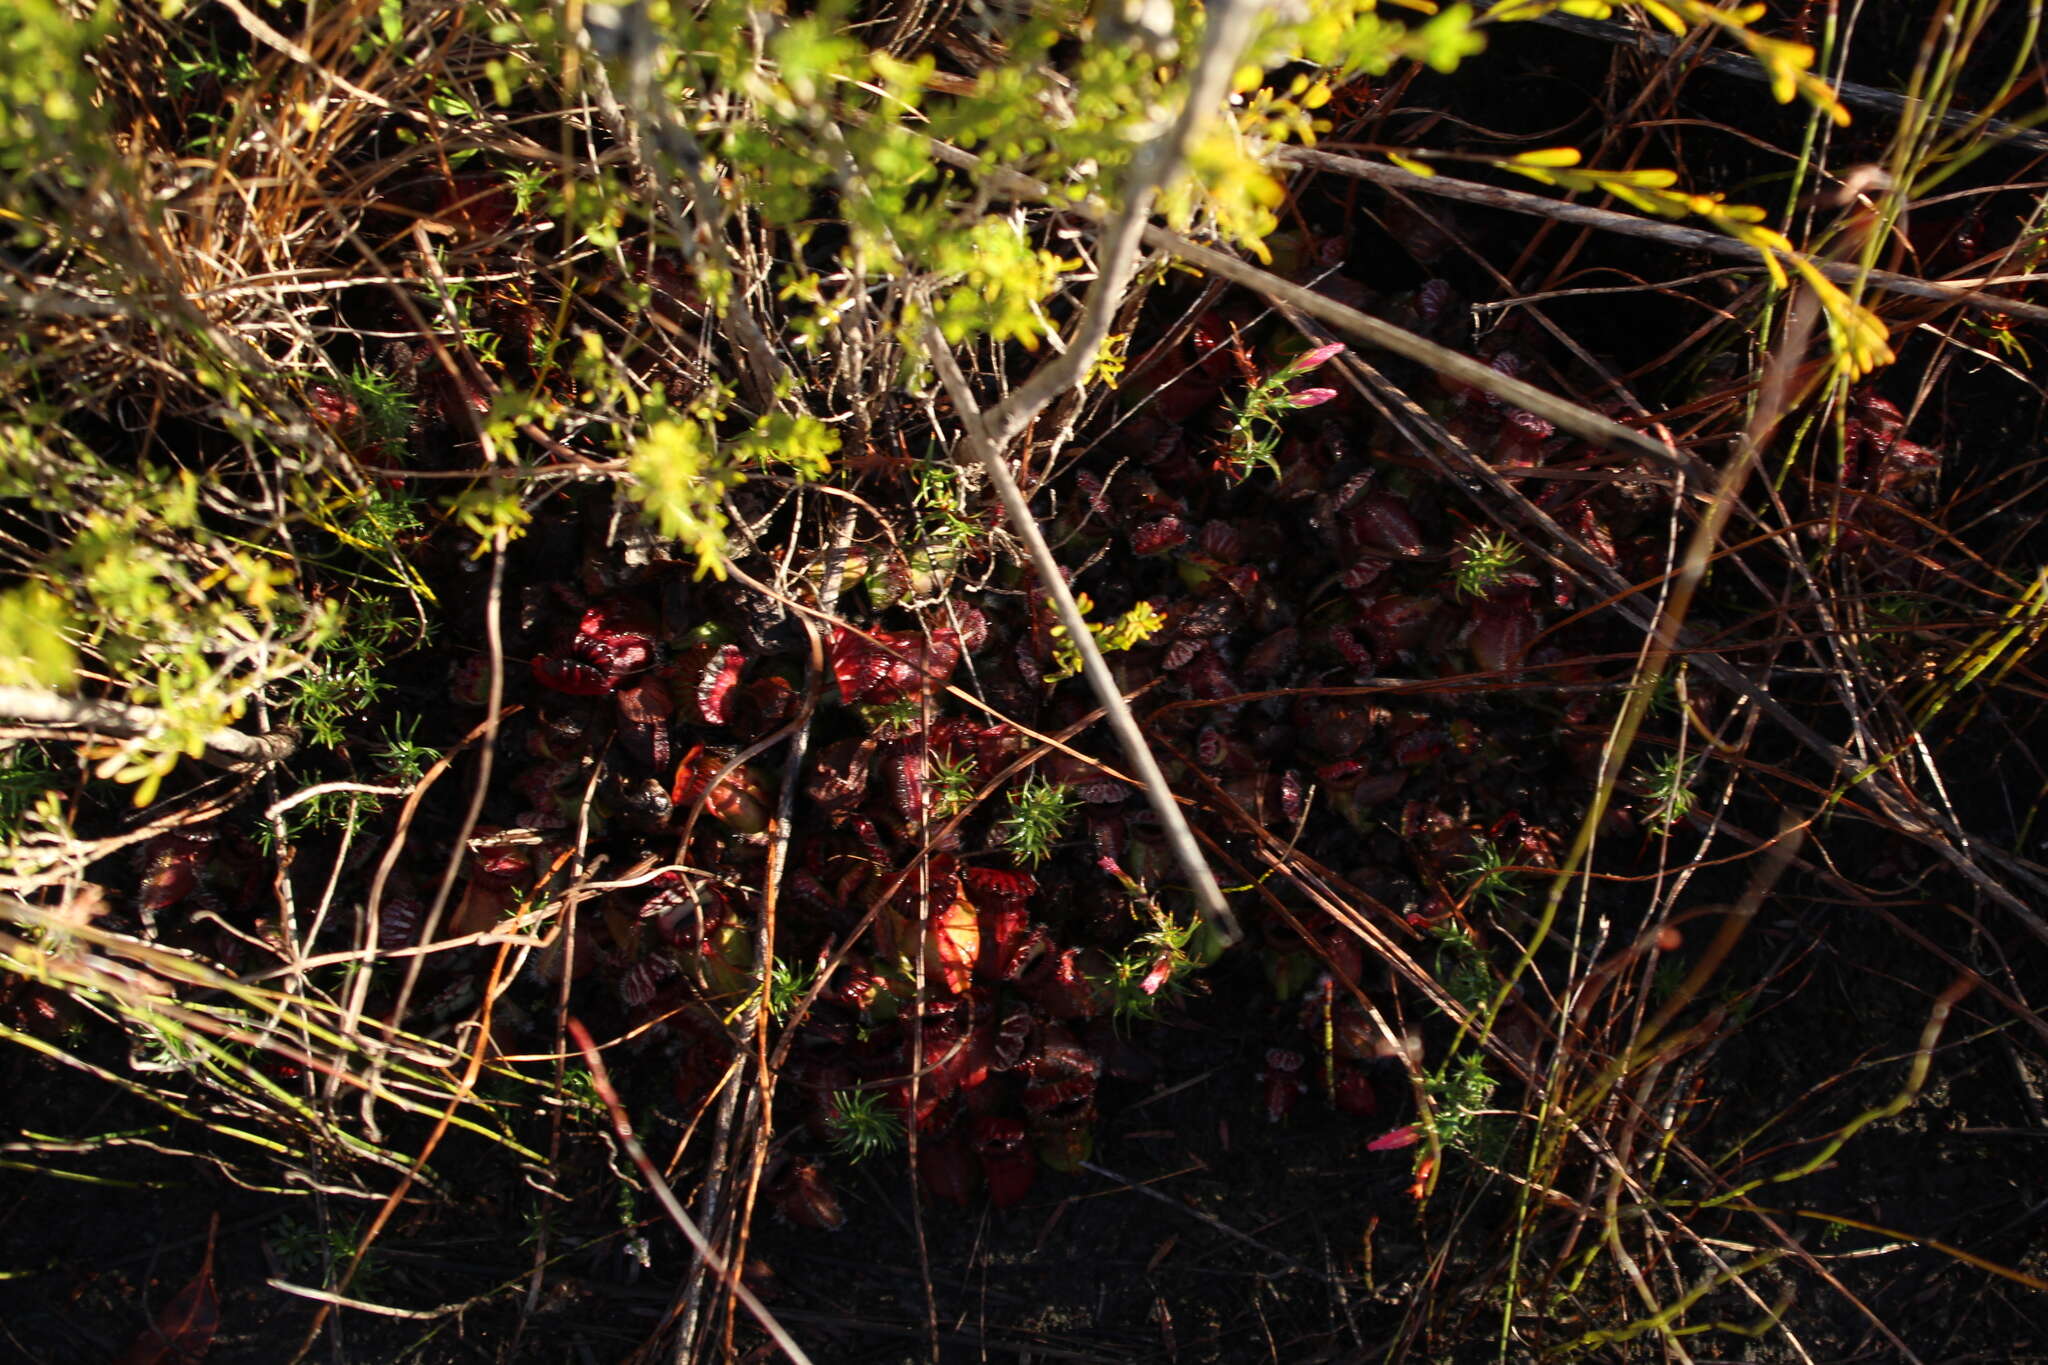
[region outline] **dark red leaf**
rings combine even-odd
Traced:
[[[1376,663],[1373,654],[1357,638],[1353,631],[1343,626],[1329,626],[1325,632],[1325,638],[1332,649],[1349,665],[1369,675],[1376,669]]]
[[[1190,660],[1183,674],[1183,681],[1191,695],[1200,699],[1215,700],[1234,695],[1241,690],[1229,673],[1220,654],[1214,648],[1204,648]]]
[[[1045,957],[1031,973],[1026,988],[1051,1017],[1061,1019],[1088,1018],[1099,1012],[1104,1004],[1103,991],[1097,981],[1106,974],[1107,963],[1099,963],[1102,954],[1091,950],[1069,948],[1056,955]],[[1096,966],[1096,979],[1091,979],[1089,966]]]
[[[1300,821],[1305,807],[1305,785],[1299,771],[1290,769],[1284,772],[1279,778],[1279,802],[1282,816],[1289,821]]]
[[[759,772],[744,763],[705,796],[705,789],[730,760],[728,755],[715,751],[704,751],[701,746],[685,756],[678,767],[671,795],[673,806],[685,811],[703,796],[706,810],[729,828],[748,836],[765,831],[771,818],[774,790]]]
[[[956,1135],[927,1140],[921,1144],[919,1155],[920,1172],[927,1190],[938,1199],[966,1208],[980,1185],[979,1163],[965,1142]]]
[[[1021,907],[1038,891],[1037,882],[1030,874],[1020,871],[975,866],[965,870],[964,877],[975,898],[985,904]]]
[[[865,703],[885,704],[937,689],[949,679],[962,653],[959,634],[950,627],[933,629],[928,640],[915,632],[875,631],[871,640],[843,626],[834,626],[831,644],[831,666],[843,701],[850,706]]]
[[[1468,642],[1478,668],[1487,671],[1503,671],[1517,664],[1535,636],[1539,624],[1535,612],[1517,593],[1515,598],[1504,601],[1483,600],[1474,607]]]
[[[1335,1105],[1339,1111],[1358,1116],[1369,1116],[1378,1109],[1377,1097],[1370,1073],[1360,1067],[1352,1065],[1342,1065],[1338,1068],[1335,1089]]]
[[[150,840],[145,850],[145,869],[140,890],[140,906],[145,912],[166,909],[184,899],[196,886],[204,857],[214,841],[212,831],[203,829],[170,830]]]
[[[839,740],[828,746],[817,757],[807,789],[809,795],[827,814],[836,818],[858,807],[865,795],[877,743],[873,736]]]
[[[1156,555],[1184,544],[1189,540],[1188,530],[1180,518],[1170,514],[1156,520],[1136,526],[1129,531],[1129,540],[1133,552],[1141,556]]]
[[[927,780],[926,756],[920,744],[914,743],[903,745],[891,745],[885,751],[883,767],[892,808],[902,821],[914,823],[930,808],[936,797]]]
[[[669,720],[674,708],[668,692],[656,678],[649,675],[617,691],[617,706],[621,727],[621,737],[628,749],[645,765],[658,771],[668,772],[673,760],[670,750]]]
[[[1028,1145],[1024,1126],[1013,1118],[984,1114],[976,1117],[971,1128],[974,1151],[982,1165],[992,1202],[999,1208],[1012,1207],[1027,1195],[1034,1181],[1037,1162]]]
[[[750,742],[767,734],[794,715],[800,703],[800,697],[794,684],[783,676],[771,674],[735,690],[730,699],[729,722],[742,741]]]
[[[1391,594],[1375,600],[1365,610],[1363,623],[1373,642],[1376,661],[1383,664],[1414,650],[1420,645],[1430,619],[1439,604],[1435,598]]]
[[[1046,938],[1043,929],[1031,923],[1028,910],[1021,902],[1001,903],[983,908],[979,917],[981,949],[976,971],[985,980],[997,982],[1018,981],[1045,950]]]
[[[309,387],[307,394],[312,416],[321,424],[344,435],[353,434],[358,428],[361,416],[359,405],[353,397],[333,385],[315,384]]]
[[[380,910],[378,933],[379,947],[385,951],[396,951],[416,945],[424,916],[424,906],[417,898],[410,896],[396,896],[386,900]]]
[[[1300,633],[1296,627],[1284,627],[1268,637],[1246,655],[1243,666],[1245,673],[1250,676],[1263,678],[1278,675],[1291,668],[1299,653]]]
[[[210,1224],[203,1262],[195,1277],[159,1312],[151,1327],[144,1331],[117,1360],[116,1365],[195,1365],[207,1355],[220,1324],[219,1305],[213,1281],[214,1240],[218,1227],[217,1213]]]
[[[792,1160],[771,1188],[770,1194],[775,1210],[786,1220],[799,1226],[834,1232],[845,1224],[846,1215],[826,1179],[821,1167],[815,1162],[800,1157]]]
[[[1390,493],[1374,492],[1361,497],[1353,506],[1349,514],[1350,529],[1360,544],[1366,548],[1405,557],[1419,556],[1424,550],[1421,530],[1405,501]]]
[[[1452,287],[1448,281],[1441,279],[1429,279],[1418,288],[1415,306],[1419,320],[1425,328],[1435,326],[1447,314],[1454,300]]]
[[[1441,756],[1445,748],[1445,734],[1439,727],[1427,726],[1401,735],[1394,739],[1389,747],[1389,755],[1398,764],[1411,767],[1430,762]]]
[[[734,691],[744,665],[744,655],[737,644],[700,644],[681,661],[694,691],[694,703],[698,717],[707,724],[722,725],[730,719]]]
[[[1130,788],[1115,779],[1102,778],[1092,781],[1084,781],[1071,784],[1075,795],[1086,804],[1109,805],[1121,802],[1130,795]]]
[[[1340,579],[1341,584],[1348,590],[1357,591],[1370,586],[1386,574],[1391,564],[1386,559],[1369,556],[1358,560],[1345,570]]]
[[[1269,1121],[1276,1123],[1285,1118],[1306,1088],[1299,1076],[1304,1063],[1301,1054],[1289,1050],[1274,1048],[1266,1053],[1266,1069],[1260,1074],[1263,1090],[1265,1111]]]
[[[1221,561],[1234,562],[1242,558],[1246,548],[1245,535],[1230,522],[1218,520],[1209,522],[1202,527],[1199,537],[1199,545],[1205,553]]]
[[[534,659],[530,666],[536,680],[550,689],[571,695],[591,696],[607,694],[617,685],[617,680],[591,665],[572,658],[554,655],[544,655]]]
[[[558,648],[533,660],[531,667],[535,678],[545,686],[573,695],[601,695],[613,691],[621,679],[649,667],[654,660],[654,635],[658,625],[649,611],[641,604],[623,599],[612,599],[585,609],[575,633]]]
[[[983,612],[978,608],[966,603],[956,602],[950,605],[947,615],[952,627],[956,632],[961,645],[969,654],[978,651],[986,641],[988,634],[988,622]]]
[[[999,1070],[1010,1070],[1020,1065],[1030,1054],[1031,1043],[1037,1030],[1035,1018],[1028,1006],[1019,1001],[1012,1001],[1001,1021],[992,1044],[992,1065]]]

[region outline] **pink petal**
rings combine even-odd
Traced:
[[[1345,343],[1329,343],[1306,352],[1292,360],[1280,373],[1285,376],[1292,376],[1302,374],[1321,365],[1347,349]]]
[[[1287,395],[1290,406],[1297,409],[1314,407],[1328,402],[1338,396],[1338,392],[1335,388],[1320,387],[1293,391]]]
[[[1420,1134],[1415,1126],[1409,1125],[1386,1133],[1368,1143],[1368,1151],[1388,1151],[1411,1146],[1419,1141]]]

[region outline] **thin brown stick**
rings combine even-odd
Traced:
[[[425,1168],[446,1133],[455,1113],[471,1093],[492,1039],[490,1027],[502,974],[511,947],[500,946],[485,986],[481,1012],[476,1024],[476,1035],[467,1066],[448,1103],[413,1162],[384,1201],[364,1233],[338,1279],[336,1294],[344,1294],[374,1243]],[[322,1301],[292,1362],[302,1360],[319,1338],[335,1303]]]
[[[1423,176],[1397,167],[1321,150],[1291,147],[1276,151],[1273,158],[1283,165],[1348,177],[1400,191],[1461,201],[1657,242],[1683,250],[1701,251],[1744,260],[1763,270],[1757,249],[1722,234],[1441,175]],[[2048,320],[2048,307],[1983,292],[1986,288],[2032,282],[2038,275],[1990,276],[1954,281],[1930,281],[1888,271],[1863,272],[1853,263],[1808,256],[1798,258],[1838,283],[1862,282],[1883,291],[2040,321]]]
[[[760,1185],[772,1133],[774,1085],[778,1074],[770,1056],[765,1020],[775,958],[777,910],[795,825],[796,794],[809,744],[811,720],[820,701],[828,671],[824,645],[810,617],[798,617],[809,641],[804,699],[789,740],[787,762],[762,883],[762,906],[754,950],[761,975],[759,988],[748,1008],[746,1031],[754,1041],[759,1112],[744,1192],[736,1202],[734,1262],[744,1264]],[[840,582],[840,568],[852,538],[854,511],[847,508],[835,526],[827,550],[820,599],[827,611],[834,607]],[[729,1330],[732,1316],[728,1306],[726,1317]]]
[[[618,1138],[665,1212],[697,1253],[706,1260],[784,1353],[799,1365],[810,1365],[808,1356],[740,1278],[733,1264],[720,1256],[680,1204],[638,1140],[597,1047],[582,1020],[571,1017],[567,1028],[588,1066],[593,1085],[609,1113]]]

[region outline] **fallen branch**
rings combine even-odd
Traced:
[[[1273,158],[1282,165],[1343,176],[1406,192],[1456,200],[1658,242],[1677,248],[1742,259],[1762,269],[1758,250],[1723,234],[1446,176],[1424,176],[1393,166],[1324,151],[1291,147],[1278,150]],[[1982,292],[1984,288],[2037,281],[2041,275],[1987,276],[1939,283],[1879,269],[1864,273],[1856,264],[1806,256],[1799,258],[1836,283],[1862,283],[1879,290],[2039,321],[2048,321],[2048,308]]]
[[[18,687],[0,687],[0,720],[11,720],[59,739],[111,738],[136,739],[164,732],[167,727],[166,715],[158,709],[135,704],[68,697],[57,693]],[[207,734],[199,758],[214,766],[234,770],[282,761],[296,751],[300,738],[295,730],[284,728],[257,736],[227,727]]]
[[[1660,56],[1669,56],[1681,40],[1646,26],[1641,30],[1623,24],[1555,13],[1540,16],[1535,23],[1619,46],[1646,47]],[[2019,124],[1991,118],[1984,114],[1965,110],[1948,113],[1940,121],[1943,128],[1962,129],[1980,125],[1982,134],[1989,139],[2035,150],[2048,150],[2048,134]],[[1857,82],[1829,80],[1832,93],[1843,103],[1893,114],[1907,113],[1915,102],[1904,94]],[[1690,54],[1704,68],[1760,82],[1772,82],[1774,75],[1752,56],[1724,49],[1710,48]]]
[[[998,447],[988,438],[981,415],[947,344],[935,325],[927,324],[926,345],[937,371],[961,417],[964,442],[977,457],[997,491],[1014,533],[1024,542],[1037,573],[1083,663],[1083,670],[1159,818],[1169,847],[1195,892],[1197,903],[1210,926],[1227,943],[1236,943],[1242,937],[1234,916],[1095,641],[1055,559]]]
[[[1349,308],[1224,253],[1201,246],[1163,228],[1147,226],[1143,240],[1220,277],[1286,303],[1371,343],[1552,421],[1556,426],[1603,447],[1633,449],[1667,466],[1688,464],[1684,456],[1656,439],[1614,421],[1593,410],[1506,375],[1476,359]],[[999,170],[988,177],[988,188],[1017,199],[1052,199],[1050,186],[1020,173]],[[927,142],[938,158],[967,170],[980,168],[974,156],[935,139]],[[1106,217],[1099,203],[1063,204],[1064,211],[1100,224]]]

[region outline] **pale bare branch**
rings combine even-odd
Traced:
[[[988,438],[983,418],[942,334],[928,323],[925,341],[934,365],[960,413],[965,442],[978,459],[996,489],[1014,533],[1024,542],[1038,575],[1082,660],[1085,674],[1161,822],[1169,846],[1195,892],[1197,902],[1212,929],[1230,944],[1241,937],[1235,918],[1096,643],[1056,561],[1004,457]]]
[[[0,686],[0,717],[49,730],[55,738],[85,738],[95,736],[132,739],[159,733],[168,722],[164,713],[154,708],[128,703],[77,698],[30,688]],[[276,762],[288,757],[298,748],[298,733],[285,728],[259,736],[224,727],[207,735],[201,759],[214,766],[233,769]]]

